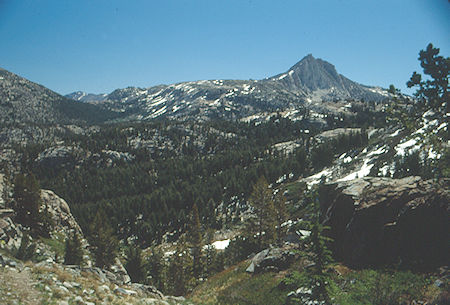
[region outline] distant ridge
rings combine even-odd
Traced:
[[[206,80],[143,88],[130,87],[122,89],[117,89],[106,95],[98,95],[79,92],[75,92],[66,96],[76,100],[101,105],[107,109],[123,113],[131,120],[144,120],[162,117],[178,119],[185,119],[208,120],[213,118],[232,119],[242,119],[256,117],[261,114],[282,111],[289,111],[290,115],[299,115],[300,107],[319,107],[322,111],[324,107],[322,101],[334,101],[359,100],[369,102],[384,100],[389,97],[388,93],[381,88],[365,86],[352,81],[337,72],[334,66],[326,61],[314,58],[310,53],[285,72],[263,80]]]
[[[30,123],[35,124],[52,124],[89,123],[99,122],[118,117],[118,114],[94,105],[78,103],[51,90],[43,86],[30,81],[4,69],[0,68],[0,123],[5,125]]]

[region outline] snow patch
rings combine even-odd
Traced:
[[[350,163],[352,161],[352,157],[350,156],[346,157],[343,159],[344,164],[345,163]]]
[[[388,172],[390,177],[391,176],[393,175],[395,171],[391,168],[393,167],[389,165],[386,165],[382,167],[379,170],[380,173],[381,171],[382,176],[388,176]]]
[[[286,78],[288,74],[284,73],[286,74],[282,74],[279,78],[278,76],[278,80],[281,80],[285,78],[285,76]]]
[[[387,147],[383,146],[374,151],[372,151],[366,155],[369,157],[375,155],[377,155],[382,154],[386,152],[386,148]]]
[[[225,239],[227,240],[221,240],[213,242],[211,245],[215,247],[215,249],[220,250],[224,250],[227,246],[228,248],[229,242],[230,244],[230,239]]]
[[[431,159],[440,159],[441,156],[442,155],[433,150],[433,148],[430,148],[428,152],[428,158]]]
[[[400,144],[398,144],[395,148],[396,152],[397,150],[397,155],[404,156],[408,150],[408,152],[414,150],[414,146],[417,144],[417,140],[415,139],[411,139],[405,142]]]
[[[330,178],[332,173],[331,169],[325,169],[320,172],[314,175],[305,178],[308,188],[310,188],[314,185],[320,183],[322,176],[325,176],[325,180],[328,181]]]
[[[163,106],[162,108],[156,111],[150,116],[155,117],[156,117],[161,115],[165,113],[167,109],[167,106]]]
[[[400,129],[397,130],[393,133],[387,136],[390,137],[394,137],[398,135],[399,135],[400,131]]]
[[[352,173],[342,178],[337,181],[347,181],[367,176],[374,165],[375,164],[370,164],[368,163],[372,160],[369,159],[366,159],[363,164],[360,170],[356,172]]]

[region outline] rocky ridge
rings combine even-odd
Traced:
[[[117,115],[93,105],[78,103],[51,90],[8,71],[0,68],[0,122],[2,126],[15,127],[24,125],[31,126],[51,124],[64,124],[94,122],[99,122],[103,121],[107,118],[112,118]]]
[[[123,89],[118,89],[107,95],[97,95],[80,92],[72,93],[66,96],[84,102],[99,104],[110,110],[123,113],[130,120],[146,120],[156,118],[189,119],[195,116],[196,120],[205,120],[217,118],[228,119],[245,119],[249,120],[259,116],[265,117],[277,111],[286,112],[285,115],[292,118],[301,117],[305,107],[321,111],[329,106],[322,104],[322,101],[339,101],[352,100],[381,101],[389,97],[388,93],[380,88],[364,86],[352,81],[337,73],[335,67],[326,61],[308,55],[286,72],[263,80],[206,80],[143,88],[130,87]]]

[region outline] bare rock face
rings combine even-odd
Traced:
[[[75,230],[80,236],[84,236],[80,227],[71,213],[69,206],[65,200],[60,197],[50,190],[41,190],[41,197],[43,202],[43,206],[46,206],[48,211],[53,219],[55,226],[54,230],[68,234],[71,231]]]
[[[383,264],[401,264],[427,268],[449,263],[450,212],[449,214],[450,193],[449,186],[450,180],[423,180],[419,177],[408,177],[401,179],[366,177],[349,181],[331,183],[324,186],[320,198],[322,210],[325,216],[324,223],[331,227],[330,234],[334,240],[333,249],[337,259],[354,266],[367,266]]]
[[[263,250],[255,255],[252,259],[250,264],[246,270],[246,272],[251,273],[257,273],[263,271],[275,270],[276,271],[287,269],[290,265],[295,259],[296,255],[292,247],[288,246],[284,246],[283,248],[271,248]]]

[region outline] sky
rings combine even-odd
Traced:
[[[404,92],[410,93],[405,84],[414,71],[421,71],[417,53],[431,42],[441,49],[441,55],[448,57],[450,52],[450,2],[446,0],[243,0],[68,0],[0,0],[0,67],[43,85],[61,94],[66,94],[78,90],[93,93],[108,93],[116,89],[131,86],[143,87],[206,79],[261,79],[284,72],[309,53],[334,64],[339,73],[362,84],[386,87],[393,84]]]

